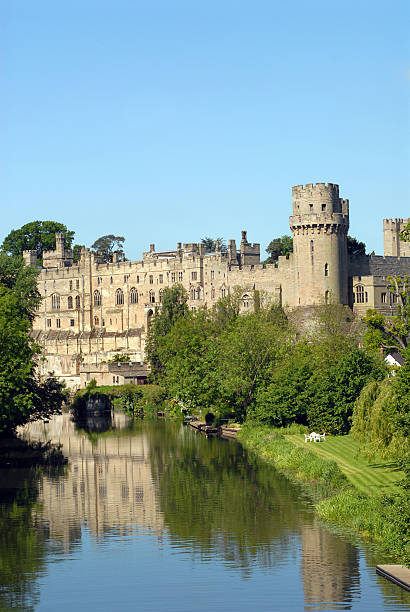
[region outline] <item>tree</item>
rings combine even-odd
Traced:
[[[377,349],[381,346],[387,349],[404,349],[409,345],[410,327],[410,276],[399,277],[393,276],[388,278],[390,284],[389,289],[397,306],[397,313],[393,316],[387,316],[379,313],[375,310],[368,309],[366,316],[363,319],[367,326],[364,338],[365,344],[370,348]]]
[[[41,416],[47,416],[59,410],[66,397],[64,385],[53,378],[40,382],[36,376],[36,358],[40,350],[30,336],[31,324],[36,307],[40,299],[36,290],[36,270],[25,265],[21,257],[9,257],[3,253],[0,257],[0,344],[1,348],[0,357],[0,434],[12,432],[16,427]]]
[[[401,239],[401,240],[405,241],[410,242],[410,219],[407,224],[399,235]]]
[[[43,252],[49,250],[56,250],[55,232],[60,232],[64,234],[65,238],[66,247],[70,249],[75,232],[68,230],[64,224],[53,221],[33,221],[23,226],[17,230],[12,230],[4,240],[1,250],[8,254],[17,256],[22,254],[24,250],[36,250],[38,259],[42,259]]]
[[[276,238],[271,241],[265,251],[269,254],[269,256],[264,263],[275,263],[280,255],[286,256],[293,252],[293,237],[285,235],[280,238]]]
[[[210,237],[204,237],[201,241],[202,244],[205,248],[205,252],[215,252],[216,250],[217,244],[218,242],[218,248],[220,252],[226,252],[227,250],[226,244],[224,239],[221,237],[214,239]]]
[[[121,236],[116,236],[112,235],[106,235],[99,238],[92,244],[91,249],[102,258],[104,262],[108,263],[112,261],[113,255],[115,253],[117,253],[119,261],[125,261],[125,254],[123,249],[123,245],[125,238]]]
[[[347,247],[348,255],[351,256],[355,256],[366,255],[366,247],[365,243],[359,241],[355,238],[350,236],[347,236]]]

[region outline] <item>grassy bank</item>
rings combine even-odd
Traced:
[[[390,485],[391,495],[382,495],[376,485],[370,485],[371,494],[366,493],[366,476],[363,480],[358,466],[361,460],[357,458],[353,443],[350,447],[350,456],[343,447],[338,449],[335,438],[329,446],[326,457],[324,446],[329,442],[309,446],[303,442],[299,443],[301,435],[284,436],[277,430],[264,426],[245,424],[237,438],[246,446],[293,479],[312,484],[312,494],[316,502],[315,508],[320,517],[331,522],[343,525],[379,543],[388,552],[396,556],[397,560],[408,565],[410,561],[410,530],[409,497],[407,492],[397,493],[397,480],[393,479]],[[342,470],[337,458],[341,457]],[[361,487],[353,486],[356,481]],[[379,495],[373,494],[377,490]]]

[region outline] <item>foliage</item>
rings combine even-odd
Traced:
[[[394,276],[395,277],[388,277],[390,284],[389,288],[390,292],[395,298],[397,306],[397,313],[393,316],[387,316],[379,313],[375,310],[368,310],[366,315],[363,319],[367,327],[364,339],[365,345],[372,349],[376,349],[382,346],[387,349],[395,349],[399,350],[404,349],[408,346],[410,334],[410,276],[405,276],[402,278]],[[377,342],[381,343],[377,347]]]
[[[0,434],[13,431],[16,427],[36,418],[45,417],[59,410],[67,395],[62,384],[52,377],[44,381],[37,380],[35,369],[35,359],[40,350],[34,343],[30,335],[31,323],[34,316],[34,309],[39,299],[36,290],[36,274],[32,267],[26,267],[21,257],[8,257],[4,253],[0,257],[0,345],[2,349],[0,355]]]
[[[125,261],[125,255],[123,245],[125,238],[121,236],[117,236],[110,234],[111,235],[106,235],[99,238],[92,244],[91,249],[101,257],[104,262],[108,263],[112,261],[113,256],[114,252],[118,254],[118,261]]]
[[[89,398],[95,396],[104,396],[109,399],[115,409],[118,408],[133,416],[156,415],[159,410],[168,410],[165,391],[157,385],[137,385],[133,384],[106,386],[97,386],[91,381],[89,385],[85,388],[77,391],[73,399],[71,406],[76,418],[83,416]]]
[[[204,247],[206,253],[216,252],[218,245],[218,250],[221,252],[226,252],[227,248],[225,240],[221,237],[214,239],[210,237],[205,237],[201,239],[201,243]]]
[[[282,235],[284,236],[273,239],[269,244],[266,250],[269,256],[264,263],[274,263],[278,260],[279,256],[288,256],[293,250],[293,237],[286,235]]]
[[[130,356],[127,354],[116,353],[113,358],[114,359],[108,360],[108,363],[125,363],[130,362]]]
[[[12,230],[5,238],[2,245],[1,250],[7,254],[17,256],[22,255],[24,250],[36,250],[37,256],[41,261],[44,250],[55,250],[56,246],[55,233],[59,232],[64,234],[66,247],[70,249],[74,236],[74,232],[67,229],[64,224],[53,221],[33,221],[23,226],[17,230]]]
[[[410,222],[409,220],[407,224],[399,235],[401,239],[401,240],[405,241],[410,242]]]
[[[365,243],[358,241],[355,237],[347,236],[347,251],[349,256],[362,256],[366,255],[366,247]]]

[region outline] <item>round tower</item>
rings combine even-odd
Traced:
[[[297,305],[308,305],[326,302],[336,302],[348,305],[348,275],[347,234],[349,226],[349,201],[339,198],[339,186],[331,183],[317,183],[292,187],[293,214],[290,218],[290,226],[293,236],[295,268],[295,281],[297,288]]]

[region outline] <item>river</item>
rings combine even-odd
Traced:
[[[68,414],[53,417],[49,423],[37,422],[25,427],[21,435],[31,441],[60,443],[68,461],[65,466],[52,469],[0,469],[0,579],[0,610],[107,611],[115,610],[172,611],[313,610],[410,611],[410,594],[375,575],[375,564],[390,561],[373,547],[331,530],[319,522],[302,487],[296,486],[234,441],[206,438],[183,425],[161,421],[132,423],[122,412],[77,425]]]

